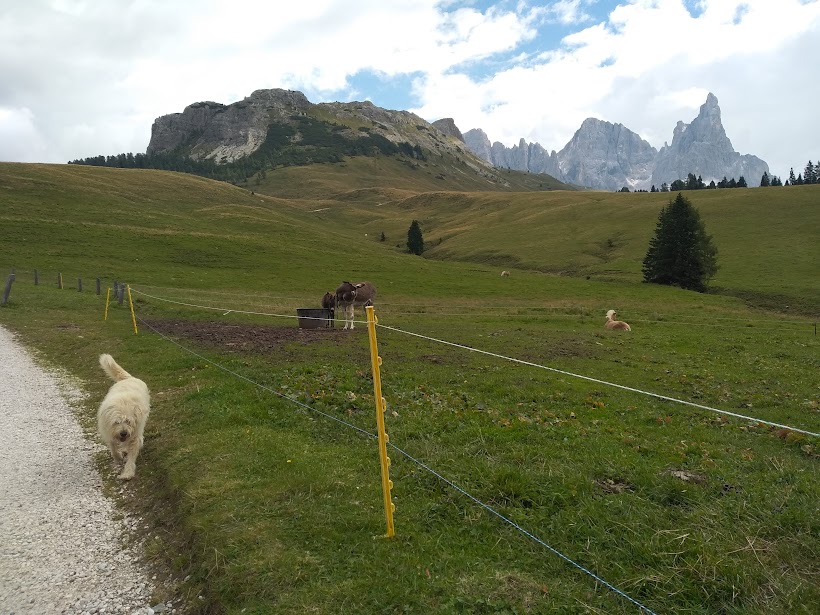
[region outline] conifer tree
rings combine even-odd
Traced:
[[[413,220],[408,230],[407,246],[410,253],[418,255],[422,254],[424,250],[424,244],[423,235],[419,224],[417,220]]]
[[[804,170],[803,180],[805,184],[813,184],[817,183],[817,178],[815,174],[815,168],[811,160],[809,160]]]
[[[706,234],[705,227],[697,211],[688,200],[680,192],[675,199],[662,209],[659,215],[655,235],[650,242],[648,250],[643,262],[644,282],[679,286],[683,288],[704,292],[709,281],[717,271],[717,248],[713,245],[711,236]]]
[[[767,172],[764,172],[761,178],[760,187],[768,187],[771,185],[769,176]]]

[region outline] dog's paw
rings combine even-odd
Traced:
[[[124,471],[117,477],[119,480],[123,480],[126,481],[130,480],[134,477],[135,473],[132,471]]]

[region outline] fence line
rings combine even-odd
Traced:
[[[294,315],[290,315],[271,313],[249,311],[245,310],[231,309],[222,307],[206,306],[158,297],[137,290],[132,287],[132,292],[157,300],[173,304],[207,310],[224,312],[223,316],[232,313],[251,315],[297,319],[295,318],[320,320],[328,320],[325,318],[301,317]],[[360,324],[367,324],[367,321],[353,321]]]
[[[482,302],[480,310],[506,311],[510,313],[488,312],[484,313],[471,309],[470,305],[447,304],[447,308],[458,307],[469,309],[469,312],[445,312],[431,311],[437,308],[435,304],[425,303],[425,311],[397,311],[389,310],[390,315],[473,317],[506,315],[512,317],[540,318],[542,314],[516,314],[511,312],[523,310],[549,310],[553,311],[577,309],[586,311],[578,314],[571,313],[552,315],[551,318],[564,317],[568,319],[576,317],[598,318],[592,309],[578,306],[498,305],[492,305]],[[227,295],[255,300],[278,299],[301,301],[303,296],[244,294],[175,287],[167,287],[145,284],[139,284],[144,288],[155,288],[165,290],[181,290],[209,295]],[[715,316],[708,319],[712,321],[724,321],[780,327],[786,326],[795,328],[805,326],[812,327],[815,323],[813,319],[801,320],[753,319]],[[726,324],[715,324],[690,320],[679,316],[660,314],[669,320],[658,318],[659,314],[653,310],[654,318],[629,318],[630,322],[655,323],[663,323],[671,325],[684,324],[688,326],[718,327],[725,328]],[[408,302],[389,302],[379,301],[379,306],[395,306],[406,307]],[[747,328],[745,324],[737,324],[737,328]],[[136,291],[132,284],[132,291]],[[167,300],[156,297],[152,298]],[[235,312],[240,310],[229,310]]]
[[[137,320],[162,338],[178,347],[188,353],[224,371],[253,385],[277,396],[318,414],[324,417],[342,424],[361,433],[362,434],[375,439],[376,435],[369,432],[359,427],[327,413],[321,411],[267,386],[258,383],[251,379],[209,359],[206,357],[184,346],[158,330],[142,318],[137,316]]]
[[[379,327],[399,333],[411,336],[504,360],[561,374],[620,389],[645,395],[666,401],[678,403],[705,410],[793,431],[820,438],[820,433],[817,433],[740,414],[655,393],[574,373],[487,351],[482,350],[416,333],[406,331],[390,326],[379,324]]]
[[[556,555],[593,578],[609,589],[623,597],[648,613],[655,613],[597,575],[563,554],[513,521],[481,501],[428,466],[394,444],[387,442],[389,446],[420,467],[424,469],[492,514],[546,548]]]
[[[488,356],[573,377],[671,402],[677,403],[708,411],[796,432],[819,438],[820,434],[806,430],[757,418],[688,401],[590,377],[526,361],[452,342],[411,332],[381,324],[376,325],[388,330]],[[171,300],[150,295],[133,289],[133,292],[158,300],[174,304],[208,310],[221,311],[226,309]],[[297,316],[229,309],[223,315],[232,313],[285,318],[298,318]],[[367,324],[367,321],[355,321],[356,323]],[[313,318],[317,320],[326,320],[322,318]]]
[[[618,588],[559,551],[547,543],[462,488],[407,452],[388,441],[387,445],[421,468],[425,470],[481,507],[576,568],[649,614],[656,615],[654,611],[640,603]],[[220,364],[186,347],[162,333],[138,316],[139,321],[158,335],[186,352],[206,362],[223,371],[292,403],[352,429],[369,438],[377,440],[378,436],[346,421],[312,407],[291,397],[259,383]]]

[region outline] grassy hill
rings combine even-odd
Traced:
[[[419,161],[398,157],[368,157],[360,156],[348,158],[341,163],[282,167],[267,171],[263,179],[259,173],[240,185],[251,190],[285,198],[325,198],[344,194],[350,191],[378,188],[389,190],[405,190],[413,192],[462,191],[466,192],[483,191],[518,192],[558,190],[574,190],[578,188],[563,183],[547,175],[526,173],[498,168],[492,175],[479,175],[455,157],[445,156]]]
[[[149,275],[157,284],[176,283],[192,273],[191,286],[224,270],[227,280],[251,279],[271,261],[290,260],[289,277],[281,282],[308,288],[317,282],[312,271],[326,271],[338,258],[339,246],[344,246],[348,271],[368,272],[367,263],[373,250],[390,264],[384,275],[394,280],[406,264],[406,233],[412,219],[420,220],[426,243],[425,260],[474,263],[499,269],[519,269],[584,278],[641,282],[641,263],[661,209],[671,199],[669,194],[555,191],[522,193],[427,191],[430,175],[416,185],[383,167],[388,159],[362,158],[354,162],[361,167],[349,176],[338,174],[339,165],[291,167],[269,174],[258,190],[250,191],[189,175],[132,169],[106,169],[69,165],[2,165],[4,238],[19,267],[56,267],[68,257],[81,271],[87,263],[108,262],[104,275],[117,271],[133,280]],[[720,269],[712,285],[722,292],[744,297],[757,305],[816,316],[820,299],[820,250],[816,249],[820,230],[820,187],[796,186],[789,189],[743,189],[687,192],[717,245]],[[140,263],[135,237],[151,241],[151,274]],[[364,167],[375,175],[384,174],[391,188],[366,186]],[[62,238],[69,245],[57,255],[52,247]],[[336,275],[319,287],[336,284]],[[242,241],[253,247],[238,249]]]
[[[689,193],[719,250],[721,294],[701,294],[640,283],[640,261],[666,195],[558,191],[539,193],[439,193],[409,182],[375,187],[317,169],[306,177],[295,167],[271,174],[252,191],[177,173],[77,166],[0,164],[0,273],[17,268],[10,303],[0,309],[0,324],[12,329],[40,358],[77,376],[88,396],[79,419],[90,429],[107,383],[96,357],[109,351],[125,368],[149,382],[154,404],[135,478],[118,498],[145,519],[146,555],[160,577],[169,574],[170,593],[188,613],[634,613],[638,607],[546,548],[545,543],[657,613],[811,613],[818,602],[818,461],[820,345],[810,318],[818,304],[818,187]],[[373,433],[374,403],[366,331],[297,329],[293,308],[311,306],[344,279],[369,279],[376,285],[379,349],[390,451],[397,537],[384,541],[378,459]],[[103,322],[104,298],[88,291],[94,277],[131,283],[140,332],[134,336],[128,307],[112,304]],[[421,220],[430,258],[408,256],[402,248],[411,219]],[[604,312],[612,307],[633,326],[631,333],[604,331]],[[99,468],[113,494],[113,467],[100,453]],[[58,270],[68,288],[55,289]]]

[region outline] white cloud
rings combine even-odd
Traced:
[[[681,0],[637,0],[616,7],[606,24],[595,24],[564,38],[562,49],[542,54],[531,66],[512,68],[474,82],[456,74],[431,75],[417,82],[417,92],[423,103],[414,111],[430,119],[442,116],[448,98],[459,102],[454,117],[462,131],[481,126],[491,138],[512,146],[522,137],[551,149],[561,149],[584,119],[590,116],[625,125],[659,147],[671,138],[676,121],[691,122],[710,90],[717,95],[723,111],[723,123],[737,151],[756,154],[769,162],[774,173],[781,174],[790,159],[807,157],[809,149],[820,142],[820,136],[811,102],[820,96],[818,81],[804,72],[820,51],[820,2],[792,0],[702,0],[698,17],[692,17]],[[777,139],[786,123],[811,126],[802,138],[795,132],[792,140]]]
[[[467,0],[361,0],[354,3],[331,0],[270,2],[266,0],[198,1],[123,0],[114,4],[77,0],[0,0],[0,110],[0,156],[29,160],[58,161],[104,153],[145,150],[154,118],[202,100],[230,103],[262,88],[282,87],[309,91],[326,99],[351,91],[351,76],[368,71],[384,78],[416,75],[406,106],[426,118],[454,117],[462,131],[481,126],[491,138],[510,145],[522,137],[559,150],[589,115],[628,126],[658,147],[670,138],[676,120],[691,121],[709,90],[718,95],[727,132],[738,152],[759,154],[780,174],[789,156],[803,157],[819,140],[813,104],[820,96],[817,79],[808,74],[820,50],[820,0],[624,0],[606,16],[594,0],[563,0],[556,2],[503,2],[483,11]],[[587,24],[554,45],[554,35]]]
[[[0,108],[0,161],[38,162],[47,150],[46,142],[35,125],[33,112],[26,108]]]
[[[584,6],[596,0],[560,0],[550,4],[547,9],[546,13],[550,19],[565,25],[571,25],[583,23],[590,21],[593,18],[584,10]]]

